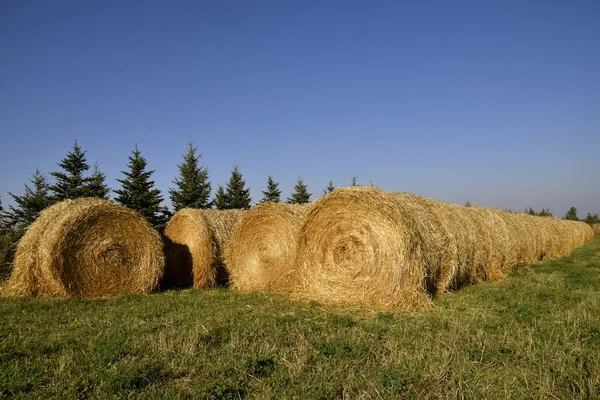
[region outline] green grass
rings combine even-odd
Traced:
[[[146,296],[128,296],[104,301],[66,300],[22,300],[0,299],[0,397],[33,398],[298,398],[303,399],[368,398],[600,398],[600,236],[567,258],[519,269],[504,281],[471,286],[437,299],[434,311],[413,315],[371,312],[295,302],[281,296],[239,294],[225,289],[209,291],[185,290]]]

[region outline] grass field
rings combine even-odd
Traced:
[[[506,281],[471,286],[437,299],[433,311],[412,315],[373,312],[300,303],[278,296],[239,294],[226,289],[208,291],[182,290],[147,296],[128,296],[104,301],[66,300],[0,300],[0,398],[274,398],[324,399],[335,398],[558,398],[600,398],[600,235],[569,257],[516,270]]]

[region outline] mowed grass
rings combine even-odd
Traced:
[[[517,270],[505,281],[475,285],[436,299],[434,310],[411,315],[328,307],[291,301],[283,296],[241,294],[225,289],[208,291],[182,290],[147,296],[127,296],[111,300],[22,300],[0,299],[0,397],[33,398],[273,398],[325,399],[342,398],[557,398],[600,398],[600,236],[569,257]]]

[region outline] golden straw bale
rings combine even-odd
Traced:
[[[231,284],[233,288],[243,291],[266,291],[286,293],[292,292],[297,283],[297,276],[294,262],[299,231],[306,219],[310,205],[304,204],[264,203],[250,209],[237,225],[225,252],[225,259],[230,275]]]
[[[399,201],[398,197],[371,187],[347,187],[329,193],[312,204],[307,219],[300,232],[297,250],[297,265],[300,282],[299,296],[328,303],[357,303],[378,308],[416,307],[429,305],[430,299],[424,287],[425,272],[422,251],[422,233],[418,231],[418,223],[405,202]]]
[[[453,281],[458,269],[458,252],[456,239],[454,233],[456,229],[454,219],[455,210],[447,203],[407,193],[390,193],[403,205],[405,212],[411,213],[415,220],[416,226],[422,237],[422,250],[425,273],[425,286],[428,292],[433,295],[447,291]]]
[[[204,210],[187,208],[179,211],[171,218],[166,227],[163,236],[166,264],[164,278],[161,283],[161,287],[184,287],[192,285],[197,288],[212,288],[219,284],[226,284],[228,280],[228,274],[223,259],[225,247],[229,241],[235,226],[244,214],[243,210]]]
[[[29,227],[19,242],[16,250],[12,267],[12,271],[10,276],[3,286],[3,295],[14,297],[29,297],[38,295],[38,285],[46,287],[50,286],[53,282],[45,279],[39,267],[37,260],[37,253],[40,241],[49,225],[68,210],[72,205],[72,200],[66,200],[50,207],[41,212],[37,219]]]
[[[596,223],[592,225],[592,229],[594,234],[600,234],[600,223]]]
[[[492,279],[498,279],[504,277],[505,274],[511,270],[513,261],[508,253],[511,247],[508,228],[506,223],[497,210],[485,207],[475,206],[471,209],[479,213],[489,237],[490,245],[489,250],[488,277]]]
[[[480,281],[500,279],[504,277],[499,259],[497,253],[494,249],[495,245],[492,229],[493,223],[487,217],[486,213],[482,212],[481,208],[472,206],[461,206],[463,210],[472,221],[472,233],[474,236],[473,240],[475,244],[472,270],[472,281],[476,282]]]
[[[139,214],[106,200],[90,198],[62,201],[47,209],[31,226],[20,243],[14,263],[15,278],[26,276],[21,286],[28,288],[14,291],[8,293],[23,296],[74,296],[91,298],[108,297],[126,293],[148,293],[156,288],[165,267],[160,237]],[[37,249],[30,248],[34,242]],[[27,268],[31,273],[22,273]]]
[[[537,261],[532,236],[533,233],[527,219],[522,218],[520,214],[515,214],[507,212],[498,211],[499,215],[504,221],[506,225],[508,234],[507,253],[508,269],[511,270],[516,267],[531,264]]]

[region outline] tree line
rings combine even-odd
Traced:
[[[112,191],[106,184],[106,176],[95,162],[91,167],[86,158],[86,153],[75,140],[73,147],[58,164],[59,170],[49,173],[54,179],[53,183],[38,169],[32,174],[29,184],[25,184],[24,194],[18,195],[9,193],[15,204],[4,211],[0,200],[0,227],[3,232],[11,230],[19,237],[44,209],[59,201],[87,197],[109,198],[110,192],[114,193],[114,201],[139,213],[156,229],[161,231],[173,213],[163,204],[164,197],[151,178],[155,171],[148,169],[147,162],[136,145],[128,160],[127,169],[121,172],[124,176],[116,181],[122,186]],[[180,174],[173,180],[173,187],[169,189],[169,196],[175,212],[183,208],[213,209],[248,209],[251,205],[250,189],[246,185],[239,167],[235,164],[228,182],[224,185],[218,185],[215,196],[211,198],[212,187],[208,169],[200,164],[201,156],[194,144],[190,141],[181,163],[177,165]],[[302,179],[298,178],[292,194],[286,201],[290,203],[309,203],[311,194]],[[261,202],[282,202],[279,184],[269,175]],[[333,184],[330,180],[326,192],[334,190]]]

